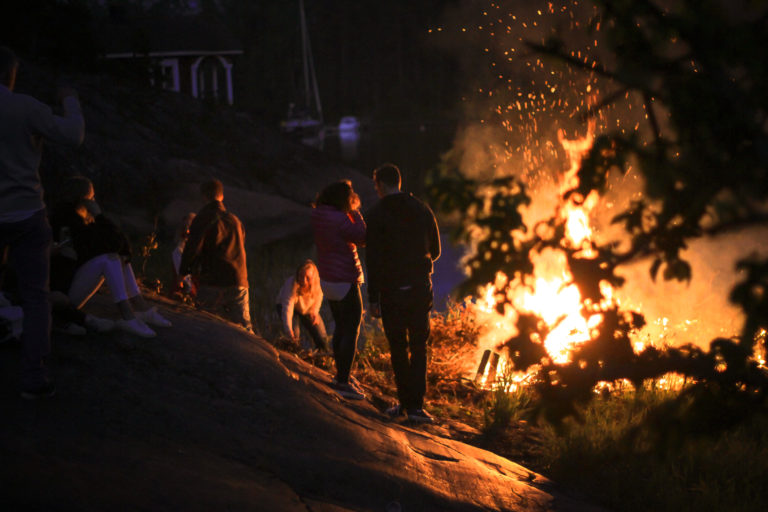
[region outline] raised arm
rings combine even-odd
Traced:
[[[64,116],[54,115],[50,107],[30,97],[28,99],[32,105],[30,112],[30,121],[33,128],[38,134],[51,141],[76,146],[83,142],[85,133],[85,127],[80,105],[77,95],[70,88],[61,92]]]
[[[353,243],[358,246],[364,246],[366,239],[366,224],[359,210],[353,210],[344,221],[340,229],[342,236],[345,241]]]

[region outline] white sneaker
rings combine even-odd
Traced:
[[[135,312],[136,317],[145,323],[152,326],[159,327],[171,327],[172,323],[168,320],[158,313],[156,307],[152,307],[146,311],[140,312]]]
[[[116,326],[123,331],[145,338],[151,338],[156,336],[156,332],[154,331],[138,318],[133,318],[135,319],[127,320],[121,319],[116,322]]]
[[[91,315],[87,314],[85,318],[85,324],[87,328],[98,333],[103,333],[111,331],[115,328],[115,322],[112,320]]]

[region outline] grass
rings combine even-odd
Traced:
[[[627,434],[641,423],[650,409],[670,397],[670,393],[655,391],[627,392],[620,395],[597,399],[585,409],[583,423],[572,422],[560,433],[549,427],[544,428],[543,449],[538,463],[541,469],[556,480],[592,497],[611,509],[633,511],[693,510],[700,511],[762,511],[768,495],[763,476],[768,470],[768,418],[759,416],[717,437],[698,437],[660,450],[641,441],[635,442]]]
[[[628,434],[639,427],[651,409],[674,396],[671,392],[652,390],[637,392],[626,390],[599,397],[582,411],[583,422],[568,421],[559,429],[530,421],[529,414],[536,398],[528,388],[509,393],[479,389],[470,378],[477,362],[477,339],[481,331],[463,304],[452,304],[445,312],[433,315],[427,401],[429,409],[446,423],[459,422],[476,428],[477,434],[461,439],[505,456],[553,479],[560,485],[612,510],[627,511],[762,511],[768,499],[768,487],[764,482],[768,469],[768,417],[758,416],[717,437],[701,437],[661,448],[653,445],[650,437],[631,438]],[[282,336],[274,311],[274,300],[283,282],[303,260],[314,256],[310,241],[277,242],[248,252],[252,318],[257,331],[278,348],[294,352],[318,367],[333,370],[332,358],[311,353]],[[354,373],[365,387],[372,402],[381,409],[397,400],[386,340],[379,321],[365,317]],[[168,283],[170,279],[170,244],[160,241],[137,268],[145,267],[144,284]],[[324,305],[322,315],[330,326],[330,313]]]

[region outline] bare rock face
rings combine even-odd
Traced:
[[[59,393],[52,400],[26,402],[17,397],[19,347],[0,347],[0,488],[4,509],[107,510],[431,511],[523,511],[598,510],[557,492],[549,480],[497,455],[434,434],[422,428],[391,421],[366,401],[347,402],[329,389],[329,374],[271,346],[268,342],[203,313],[167,301],[160,309],[175,325],[159,331],[157,339],[133,339],[123,333],[54,338]],[[95,297],[97,311],[109,317],[114,307],[104,294]]]

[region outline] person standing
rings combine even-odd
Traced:
[[[426,390],[427,344],[430,333],[429,313],[433,303],[432,281],[433,263],[439,258],[441,249],[437,222],[430,208],[414,196],[401,192],[401,173],[395,165],[385,164],[376,169],[373,176],[375,187],[380,199],[371,209],[368,215],[368,227],[366,239],[366,259],[368,274],[369,309],[373,317],[381,317],[385,333],[389,344],[399,403],[386,412],[393,417],[405,414],[414,422],[431,423],[435,419],[422,407]]]
[[[222,182],[216,179],[202,183],[200,190],[207,203],[198,213],[192,221],[189,228],[189,236],[182,255],[179,272],[181,276],[189,274],[198,279],[199,284],[197,300],[201,308],[220,315],[252,332],[245,246],[245,232],[239,218],[226,209],[223,203],[224,195]]]
[[[77,93],[69,87],[59,89],[58,96],[62,104],[64,116],[54,115],[50,107],[27,95],[14,93],[19,60],[8,47],[0,47],[0,248],[8,247],[11,260],[17,274],[23,313],[21,392],[22,398],[31,399],[53,396],[56,390],[47,362],[51,352],[50,330],[51,324],[49,277],[52,235],[43,200],[43,191],[38,170],[44,140],[76,146],[83,142],[85,128]]]
[[[356,248],[365,244],[366,224],[359,210],[361,201],[348,180],[341,180],[330,184],[319,193],[311,214],[311,219],[317,251],[317,262],[323,294],[328,301],[335,324],[332,340],[332,347],[336,368],[336,376],[331,386],[337,393],[346,398],[360,400],[366,398],[363,392],[351,376],[351,370],[355,357],[357,340],[362,319],[362,301],[360,286],[363,282],[363,272]]]

